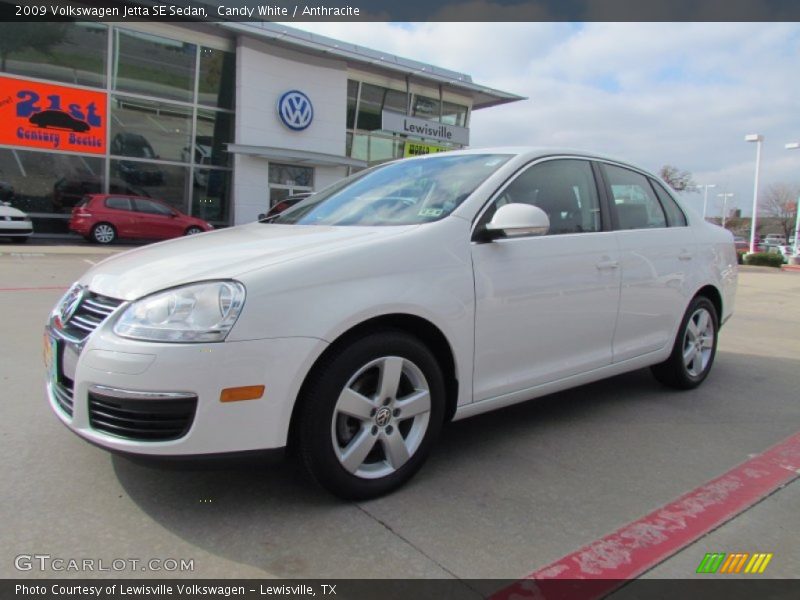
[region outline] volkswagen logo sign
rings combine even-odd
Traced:
[[[311,102],[307,95],[297,90],[291,90],[283,94],[278,101],[278,113],[281,120],[285,126],[293,130],[298,131],[306,129],[311,123],[313,119],[313,107]]]

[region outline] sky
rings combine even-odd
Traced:
[[[744,215],[752,213],[756,144],[744,142],[745,134],[764,134],[760,181],[761,196],[770,184],[785,183],[800,186],[800,150],[785,150],[785,143],[800,141],[800,24],[796,23],[428,23],[326,23],[292,24],[301,29],[466,73],[477,83],[529,98],[520,102],[476,111],[471,118],[470,147],[505,145],[560,146],[608,153],[656,172],[665,163],[690,171],[698,184],[716,184],[709,192],[709,216],[719,216],[723,204],[717,193],[734,193],[728,204],[741,208]],[[688,201],[702,208],[702,193],[687,195]]]

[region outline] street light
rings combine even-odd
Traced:
[[[757,144],[756,157],[756,163],[754,184],[753,209],[751,222],[750,253],[756,253],[756,247],[757,214],[758,206],[759,174],[760,169],[761,151],[761,146],[765,136],[758,134],[749,134],[745,136],[745,142],[754,142]]]
[[[705,220],[707,212],[708,188],[714,188],[717,186],[714,184],[697,184],[692,187],[699,188],[704,188],[703,216]]]
[[[796,219],[794,235],[793,253],[794,257],[798,255],[798,237],[800,237],[800,197],[798,197],[795,207],[796,213]],[[800,149],[800,142],[793,142],[785,144],[785,149],[790,150],[796,149]]]
[[[724,229],[726,220],[726,207],[728,199],[734,196],[734,193],[721,193],[716,196],[723,198],[723,203],[722,214],[721,225]]]

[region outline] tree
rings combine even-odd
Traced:
[[[6,23],[0,36],[0,70],[6,71],[6,64],[8,56],[12,53],[17,53],[26,49],[30,48],[45,54],[50,54],[53,47],[63,42],[67,34],[67,25],[63,23],[48,23],[44,22],[24,23]]]
[[[798,199],[800,195],[800,187],[782,183],[771,184],[765,191],[761,203],[761,211],[764,215],[772,218],[779,226],[782,230],[787,241],[793,233],[796,219]]]
[[[696,191],[696,185],[692,178],[691,172],[685,171],[671,165],[663,165],[659,171],[659,176],[674,190],[678,192],[691,191]]]

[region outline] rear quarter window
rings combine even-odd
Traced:
[[[666,214],[667,218],[668,226],[672,227],[687,226],[687,220],[685,215],[679,206],[667,191],[655,179],[650,181],[662,206]]]

